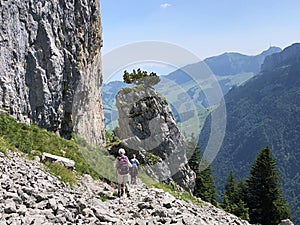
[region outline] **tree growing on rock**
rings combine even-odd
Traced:
[[[147,71],[142,71],[139,67],[137,70],[133,69],[133,70],[130,74],[126,69],[124,72],[123,76],[123,80],[125,83],[132,84],[132,83],[138,85],[138,84],[142,84],[148,86],[153,86],[158,83],[160,82],[160,78],[156,73],[152,72],[149,75]]]
[[[258,223],[264,225],[275,225],[279,224],[281,220],[290,218],[290,210],[282,196],[280,188],[279,178],[279,174],[276,169],[276,164],[275,160],[272,155],[270,150],[268,147],[261,150],[256,159],[250,171],[250,175],[246,182],[246,184],[248,195],[246,199],[247,206],[249,207],[250,221],[252,223]]]

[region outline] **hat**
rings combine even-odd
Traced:
[[[125,150],[122,148],[120,148],[118,152],[120,153],[118,154],[125,154]]]

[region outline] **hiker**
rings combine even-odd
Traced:
[[[136,154],[133,154],[133,159],[132,157],[131,162],[132,166],[130,171],[131,179],[131,184],[137,184],[136,179],[137,179],[138,171],[139,162],[136,158]]]
[[[122,148],[120,148],[118,152],[119,154],[115,161],[114,166],[115,167],[117,171],[118,189],[118,197],[121,197],[124,193],[124,185],[125,187],[125,191],[128,197],[130,197],[128,184],[129,182],[129,168],[132,167],[132,166],[128,158],[125,154],[125,150]]]

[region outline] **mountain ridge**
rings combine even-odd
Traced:
[[[277,162],[277,167],[281,175],[282,187],[283,192],[288,201],[291,206],[292,215],[296,223],[300,222],[297,218],[300,208],[300,199],[297,197],[300,192],[299,186],[300,180],[300,167],[296,160],[300,158],[299,144],[300,134],[300,77],[299,44],[295,44],[286,48],[281,52],[267,57],[260,73],[256,76],[249,80],[244,85],[231,89],[225,96],[225,101],[227,112],[227,122],[225,138],[216,158],[212,164],[217,185],[220,191],[225,182],[222,178],[227,176],[231,169],[238,178],[245,178],[258,152],[264,147],[269,146]],[[205,140],[209,130],[209,118],[206,122],[199,139],[199,144],[204,147]]]
[[[223,76],[241,73],[242,72],[252,72],[256,74],[260,71],[260,67],[263,62],[265,57],[267,56],[281,51],[281,48],[273,46],[268,49],[257,55],[251,56],[233,52],[226,53],[220,54],[222,55],[206,58],[204,61],[209,67],[213,72],[215,75],[219,76]]]
[[[194,80],[195,76],[192,78],[186,73],[189,72],[194,75],[203,70],[207,77],[214,76],[206,63],[205,60],[209,60],[213,69],[215,64],[214,60],[225,54],[232,54],[230,53],[225,53],[221,55],[208,58],[198,63],[188,65],[167,75],[161,76],[161,82],[154,87],[166,97],[171,106],[173,112],[182,129],[187,135],[191,135],[191,133],[200,133],[200,128],[207,114],[208,103],[203,90],[199,89],[199,84],[206,88],[210,88],[206,84],[206,80],[201,80],[202,74],[198,80]],[[103,85],[103,101],[105,112],[106,126],[112,131],[117,125],[117,114],[115,104],[114,97],[121,88],[127,86],[121,81],[110,83]],[[239,70],[240,74],[232,74],[229,76],[225,76],[225,74],[217,75],[215,76],[218,80],[222,91],[224,95],[233,87],[241,84],[255,75],[255,72],[243,72]],[[261,64],[265,56],[282,50],[277,47],[270,47],[270,48],[255,56],[249,56],[238,53],[231,53],[241,55],[247,59],[255,58],[256,62],[260,60]],[[195,117],[198,113],[199,127],[190,129],[194,124],[190,119]],[[260,69],[260,65],[256,65],[252,71],[256,71]],[[188,105],[193,105],[193,109],[188,109]],[[117,89],[112,85],[117,83]]]

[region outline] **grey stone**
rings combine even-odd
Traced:
[[[88,208],[86,208],[82,210],[82,215],[86,216],[90,216],[94,215],[93,212],[94,211]]]
[[[48,200],[48,208],[50,208],[54,210],[55,212],[57,209],[57,203],[55,199],[51,198],[49,199]]]
[[[102,30],[99,9],[99,0],[78,0],[75,5],[74,0],[66,0],[61,3],[57,0],[50,1],[22,0],[8,0],[1,1],[0,28],[0,92],[1,112],[7,112],[22,122],[30,123],[32,122],[46,129],[57,133],[66,138],[70,138],[73,132],[86,139],[89,144],[105,145],[105,126],[101,92],[99,88],[102,83],[101,62]]]
[[[73,170],[75,165],[75,164],[74,160],[69,159],[64,157],[59,156],[44,152],[43,151],[42,157],[42,161],[46,161],[55,162],[59,163],[68,168]]]
[[[5,202],[4,212],[9,214],[12,213],[16,213],[17,211],[15,202],[11,199],[7,199]]]
[[[186,154],[188,149],[187,144],[177,125],[171,110],[165,98],[152,88],[143,85],[139,85],[134,87],[121,89],[116,96],[116,105],[118,109],[119,117],[119,129],[117,134],[125,146],[129,149],[133,149],[140,152],[140,154],[144,154],[150,153],[156,156],[156,160],[149,157],[145,159],[148,165],[146,168],[147,173],[155,179],[161,181],[174,181],[182,187],[191,192],[193,190],[195,182],[195,173],[189,167],[187,163],[187,158]]]
[[[283,219],[279,225],[294,225],[293,222],[288,219],[284,220]]]

